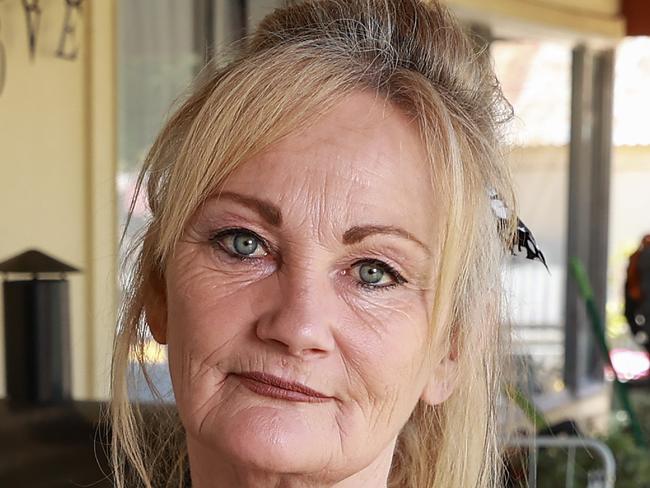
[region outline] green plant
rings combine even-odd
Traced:
[[[650,452],[646,449],[636,446],[633,436],[628,431],[617,431],[608,436],[605,441],[612,451],[616,460],[617,470],[617,477],[616,488],[650,488]]]

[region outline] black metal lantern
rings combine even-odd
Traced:
[[[0,272],[4,272],[4,309],[6,380],[8,402],[13,408],[42,404],[61,403],[71,399],[70,331],[69,320],[69,288],[66,273],[80,271],[37,250],[30,250],[0,263]]]

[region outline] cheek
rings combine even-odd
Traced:
[[[428,312],[423,306],[419,294],[410,290],[381,292],[376,295],[350,297],[346,299],[348,310],[339,330],[339,334],[346,334],[339,341],[341,356],[347,370],[353,372],[351,394],[355,395],[355,400],[363,405],[368,414],[376,417],[391,414],[408,415],[419,397],[424,386],[423,369],[424,353],[428,327]]]
[[[232,326],[232,317],[241,317],[242,307],[246,310],[246,294],[241,293],[241,288],[245,288],[245,283],[240,286],[232,283],[228,285],[215,278],[214,273],[209,269],[199,265],[195,265],[186,269],[179,275],[169,277],[167,289],[168,311],[168,335],[170,347],[176,344],[183,344],[190,345],[192,349],[208,346],[214,347],[219,342],[225,341],[229,335],[236,334],[238,329]],[[224,336],[223,340],[219,340],[219,336]]]
[[[342,297],[347,309],[345,319],[347,323],[343,325],[342,330],[353,331],[356,337],[344,342],[358,343],[369,357],[387,359],[386,354],[397,362],[411,364],[413,359],[420,355],[414,353],[419,350],[427,335],[428,325],[428,311],[421,299],[422,292],[401,288],[391,290],[366,293],[354,293]]]
[[[223,266],[215,259],[209,246],[189,245],[178,245],[174,263],[168,271],[167,276],[168,333],[172,342],[175,338],[181,341],[186,338],[196,335],[201,342],[214,334],[237,332],[237,327],[232,327],[234,318],[239,323],[252,315],[256,292],[255,285],[263,276],[264,271],[244,272]]]
[[[222,364],[224,360],[236,356],[249,335],[254,334],[256,296],[257,292],[255,283],[238,275],[220,273],[200,249],[178,245],[174,263],[167,271],[167,331],[169,363],[176,399],[180,409],[195,408],[218,390],[225,377]]]

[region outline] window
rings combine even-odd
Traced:
[[[513,352],[528,368],[527,387],[533,395],[556,393],[564,389],[564,332],[565,328],[564,301],[566,274],[567,216],[567,194],[569,161],[571,75],[571,46],[561,43],[534,41],[494,41],[491,46],[495,67],[505,95],[513,106],[515,118],[508,130],[510,149],[508,156],[515,185],[520,217],[532,231],[547,260],[549,272],[537,262],[512,258],[507,274],[510,318],[514,324]]]
[[[123,229],[136,185],[136,180],[146,153],[167,116],[171,113],[176,100],[190,84],[193,78],[213,53],[245,33],[248,8],[245,1],[227,0],[195,0],[184,2],[173,0],[139,0],[135,2],[124,0],[119,2],[118,33],[119,44],[118,57],[118,97],[118,204],[119,228]],[[171,389],[165,355],[152,338],[145,351],[149,364],[148,371],[161,394],[171,399]],[[141,194],[132,216],[125,242],[130,244],[147,219],[146,198]],[[131,394],[141,399],[151,399],[151,392],[136,368]],[[270,7],[270,2],[261,2],[251,11],[257,16]]]

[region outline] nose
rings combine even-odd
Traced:
[[[258,338],[274,347],[282,349],[284,353],[305,359],[323,357],[330,353],[335,348],[335,340],[332,326],[336,316],[336,296],[325,273],[321,276],[306,277],[304,273],[296,273],[292,275],[279,276],[273,283],[274,290],[268,290],[272,295],[272,305],[267,312],[258,318],[256,333]]]

